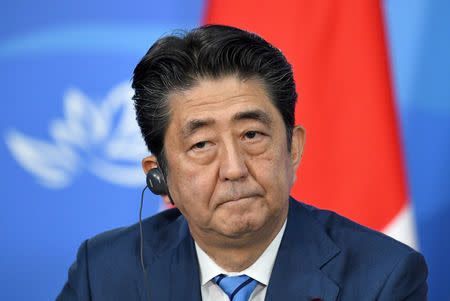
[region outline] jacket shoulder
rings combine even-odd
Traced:
[[[306,209],[313,218],[321,225],[324,230],[340,249],[346,251],[350,251],[356,247],[358,251],[365,250],[370,253],[369,251],[373,250],[380,253],[386,252],[405,255],[411,252],[415,252],[411,247],[387,235],[375,230],[369,228],[353,221],[332,211],[320,209],[309,205],[297,202],[299,205]]]
[[[142,296],[146,296],[144,279],[141,267],[140,247],[141,239],[139,222],[131,226],[114,229],[97,235],[87,240],[80,246],[76,260],[69,269],[68,279],[57,300],[140,300]],[[145,219],[142,221],[144,249],[146,258],[150,258],[175,246],[181,237],[180,232],[185,222],[178,209],[170,209]]]
[[[87,248],[89,251],[89,259],[94,262],[99,261],[106,257],[115,256],[119,256],[123,259],[130,257],[135,258],[139,253],[141,236],[139,222],[132,225],[111,230],[101,233],[87,240]],[[170,248],[172,244],[176,244],[180,228],[185,221],[178,209],[174,208],[162,212],[142,220],[142,237],[146,245],[146,252],[151,252],[156,253],[165,251],[165,248]],[[162,242],[169,242],[171,243],[165,244]]]
[[[426,279],[428,271],[424,257],[418,252],[406,245],[382,233],[359,224],[332,211],[319,209],[299,202],[295,206],[302,210],[306,210],[311,217],[317,222],[327,235],[340,250],[334,259],[330,261],[321,268],[342,288],[341,296],[344,301],[348,293],[364,296],[374,296],[378,300],[409,300],[406,296],[415,297],[410,300],[425,300],[427,291]]]

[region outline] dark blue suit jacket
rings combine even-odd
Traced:
[[[325,301],[338,300],[360,301],[365,300],[395,301],[404,300],[426,300],[427,286],[427,268],[423,256],[409,247],[382,234],[359,225],[330,211],[320,210],[291,199],[286,228],[271,276],[265,300],[310,300],[317,298]],[[138,224],[103,233],[84,242],[79,249],[76,262],[70,268],[67,282],[56,300],[148,300],[146,290],[144,274],[140,266],[139,245],[140,240]],[[149,278],[152,300],[201,300],[199,270],[193,239],[190,234],[187,222],[177,209],[170,209],[147,219],[143,222],[144,232],[144,259]]]

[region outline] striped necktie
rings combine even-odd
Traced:
[[[226,293],[231,301],[248,301],[249,298],[253,291],[256,287],[258,283],[257,281],[246,275],[234,276],[226,276],[222,274],[214,277],[213,281],[220,286],[222,290]]]

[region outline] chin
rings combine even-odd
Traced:
[[[221,234],[227,237],[232,238],[241,238],[251,236],[253,232],[254,234],[260,230],[264,223],[258,219],[253,218],[248,216],[241,216],[239,217],[231,217],[225,220],[219,224],[217,228]]]

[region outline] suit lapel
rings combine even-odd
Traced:
[[[162,252],[160,256],[156,255],[151,264],[147,265],[147,270],[149,275],[150,289],[153,300],[186,300],[201,301],[201,297],[198,262],[195,250],[193,239],[190,234],[186,221],[182,217],[182,222],[176,237],[166,237],[167,240],[172,239],[177,242],[171,250]]]
[[[199,273],[199,267],[193,239],[189,234],[183,241],[175,251],[172,256],[171,273],[171,296],[170,300],[197,300],[201,301],[201,297]]]
[[[339,287],[320,269],[326,264],[334,258],[340,251],[304,206],[291,199],[287,225],[277,256],[270,280],[265,300],[311,300],[317,298],[326,301],[335,301],[339,293]]]

